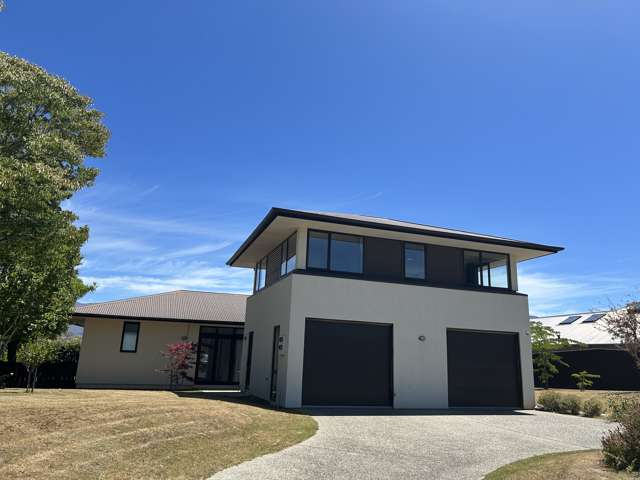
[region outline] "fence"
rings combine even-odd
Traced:
[[[69,361],[65,362],[46,363],[39,367],[36,387],[45,388],[74,388],[77,365],[76,361]],[[28,374],[26,368],[21,363],[11,365],[7,362],[0,362],[0,377],[13,371],[14,375],[8,378],[6,382],[6,387],[26,387]]]

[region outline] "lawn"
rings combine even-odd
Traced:
[[[556,453],[537,456],[506,465],[487,475],[484,480],[629,480],[633,479],[638,480],[639,476],[633,474],[613,471],[605,468],[601,463],[601,452],[596,450],[587,451]]]
[[[317,429],[317,423],[307,415],[276,410],[232,399],[224,401],[212,394],[175,393],[158,391],[80,390],[37,390],[31,395],[19,390],[7,389],[0,392],[0,478],[40,480],[45,479],[201,479],[230,466],[260,455],[280,450],[310,437]]]

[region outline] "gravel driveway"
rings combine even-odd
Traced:
[[[260,457],[220,472],[211,478],[218,480],[231,479],[264,480],[303,479],[478,479],[499,466],[523,458],[542,453],[598,448],[601,435],[611,426],[601,420],[533,411],[510,412],[448,411],[346,411],[325,410],[310,412],[320,425],[317,434],[306,441],[277,453]]]

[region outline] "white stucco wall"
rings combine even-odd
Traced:
[[[157,321],[140,321],[137,352],[120,352],[120,345],[124,320],[99,318],[86,318],[76,378],[77,387],[108,387],[112,386],[129,387],[166,388],[168,382],[166,374],[156,371],[165,367],[165,361],[160,352],[166,349],[167,344],[182,341],[198,342],[200,324]],[[183,340],[184,335],[187,339]]]
[[[290,314],[292,274],[276,283],[250,297],[247,301],[246,319],[244,333],[245,341],[243,347],[243,355],[241,371],[241,384],[246,391],[258,397],[266,400],[270,400],[270,391],[272,356],[273,332],[276,325],[280,325],[280,335],[285,337],[284,350],[279,353],[278,383],[276,405],[285,405],[286,387],[286,378],[288,369],[286,352],[288,348],[289,338],[289,324]],[[247,343],[248,336],[251,331],[255,332],[253,341],[250,385],[247,390],[245,384],[248,348]]]
[[[534,397],[528,312],[528,300],[526,296],[417,286],[328,277],[294,274],[285,281],[291,283],[291,306],[287,345],[286,396],[284,406],[294,408],[301,406],[305,319],[309,317],[342,320],[393,323],[395,408],[448,408],[448,400],[446,328],[515,332],[519,333],[524,408],[534,408]],[[273,314],[258,315],[257,304],[249,299],[254,308],[248,309],[247,321],[257,324],[264,320],[273,325]],[[263,306],[277,284],[261,292]],[[274,310],[276,302],[286,302],[286,297],[280,294],[272,299]],[[418,340],[420,335],[426,336],[425,343]],[[285,314],[280,306],[279,315]]]

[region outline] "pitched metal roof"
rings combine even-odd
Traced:
[[[249,295],[179,290],[175,291],[119,300],[87,304],[76,303],[74,316],[95,316],[104,317],[174,320],[191,320],[213,322],[228,322],[243,323],[245,319],[246,301]]]
[[[619,343],[608,333],[604,327],[604,320],[608,312],[592,312],[569,314],[532,318],[531,321],[539,321],[544,325],[552,328],[559,333],[561,337],[590,345],[607,345]],[[588,319],[593,315],[601,313],[605,315],[596,321],[584,323],[584,321]],[[575,316],[580,317],[568,324],[562,324],[567,318]]]
[[[271,223],[277,217],[295,218],[304,220],[319,221],[386,230],[471,241],[556,253],[564,249],[563,247],[545,245],[502,237],[409,222],[379,217],[353,214],[284,209],[273,207],[245,241],[226,263],[231,266],[249,246]]]

